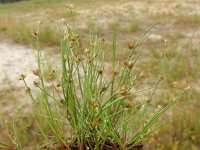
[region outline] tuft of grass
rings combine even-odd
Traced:
[[[92,149],[106,149],[110,144],[113,149],[119,148],[122,149],[132,149],[136,147],[143,147],[139,144],[144,141],[151,133],[151,128],[165,112],[185,94],[189,91],[190,87],[188,87],[169,99],[171,101],[151,115],[147,115],[155,92],[159,84],[163,79],[165,60],[165,53],[164,51],[157,79],[155,83],[152,87],[139,90],[133,90],[141,75],[135,74],[132,70],[141,55],[142,50],[137,51],[139,46],[147,39],[150,34],[151,26],[132,47],[129,55],[123,64],[119,64],[116,59],[116,31],[113,32],[112,49],[110,53],[112,65],[110,72],[111,76],[107,76],[105,58],[107,53],[102,47],[102,40],[92,34],[90,40],[88,47],[83,50],[80,46],[78,34],[70,25],[66,24],[60,28],[62,34],[61,43],[62,72],[60,74],[52,70],[51,75],[52,88],[48,88],[44,79],[43,72],[43,65],[41,53],[39,47],[40,33],[34,35],[37,41],[38,57],[38,68],[32,72],[38,78],[34,85],[40,90],[41,100],[35,98],[25,80],[26,75],[21,74],[20,79],[25,83],[26,89],[25,91],[33,101],[33,108],[36,107],[39,115],[47,118],[55,143],[50,141],[48,133],[43,130],[42,126],[36,118],[37,125],[41,135],[45,141],[49,141],[48,147],[70,148],[75,147],[79,149],[85,149],[88,147]],[[148,99],[137,102],[132,99],[135,94],[147,90],[151,90]],[[19,139],[15,140],[12,138],[13,144],[19,148],[23,147]],[[16,135],[16,128],[13,122],[13,131]],[[70,129],[70,135],[65,131]],[[38,109],[40,105],[44,109]],[[136,50],[138,54],[134,55]]]

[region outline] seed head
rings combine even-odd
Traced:
[[[175,80],[172,84],[173,88],[176,88],[177,86],[177,82]]]
[[[144,76],[144,72],[142,71],[139,75],[139,77],[143,77]]]
[[[136,108],[137,109],[139,110],[141,107],[141,105],[137,105]]]
[[[19,80],[24,80],[26,78],[26,74],[22,74],[19,76]]]
[[[191,86],[189,84],[185,89],[186,91],[187,89],[187,91],[191,89]]]
[[[133,106],[132,102],[129,102],[129,100],[126,104],[126,108],[131,108]]]
[[[126,97],[130,95],[131,94],[128,88],[126,86],[121,93],[121,95]]]
[[[100,92],[100,95],[108,89],[105,87],[103,87]]]
[[[134,44],[128,43],[128,47],[129,49],[133,49],[134,46],[132,45]]]
[[[36,70],[32,70],[32,73],[36,76],[40,77],[39,69],[34,69]]]
[[[61,104],[64,104],[64,101],[66,100],[62,99],[60,101]]]
[[[93,108],[97,108],[99,105],[97,102],[93,101],[92,100],[91,104]]]
[[[85,48],[84,51],[85,55],[86,54],[90,53],[89,49]]]
[[[116,69],[113,71],[113,72],[116,77],[119,73]]]
[[[66,6],[70,9],[72,9],[70,10],[74,9],[74,6],[69,2],[65,4],[67,5]]]
[[[98,74],[102,75],[103,74],[103,70],[101,69],[99,69],[97,70]]]
[[[39,87],[40,84],[39,81],[33,81],[33,83],[35,87]]]
[[[145,99],[146,104],[147,103],[149,103],[153,100],[149,99]]]
[[[28,96],[31,92],[31,91],[30,87],[27,87],[25,90],[25,92]]]
[[[59,83],[55,86],[60,87],[61,87],[61,83]]]
[[[57,78],[57,74],[55,70],[50,70],[52,71],[48,74],[48,78],[46,79],[51,80],[55,80]]]
[[[133,63],[130,61],[125,61],[124,63],[126,67],[128,67],[130,69],[134,68],[133,67]]]
[[[162,74],[159,79],[159,81],[162,81],[163,80],[165,76]]]
[[[37,40],[39,36],[39,31],[35,31],[34,30],[33,35]]]
[[[76,56],[75,59],[76,62],[80,62],[81,61],[81,57],[80,56]]]

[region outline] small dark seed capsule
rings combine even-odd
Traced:
[[[36,38],[38,38],[39,34],[39,32],[33,32],[33,36]]]
[[[39,81],[33,81],[33,83],[35,87],[39,87]]]
[[[116,77],[119,73],[118,71],[114,70],[114,72],[113,72]]]
[[[37,70],[32,70],[32,72],[34,75],[39,77],[39,69],[35,69]]]
[[[98,74],[101,74],[99,75],[103,74],[103,70],[102,69],[98,69],[100,70],[97,70]]]
[[[132,45],[134,44],[128,43],[128,47],[129,49],[133,49],[134,46]]]
[[[100,95],[108,89],[105,87],[103,87],[100,92]]]
[[[130,61],[126,61],[124,62],[125,66],[126,66],[130,69],[134,68],[133,67],[133,63]]]
[[[131,102],[127,102],[126,104],[126,108],[128,108],[132,107],[132,103]]]
[[[58,82],[57,87],[61,87],[61,83],[59,83]]]

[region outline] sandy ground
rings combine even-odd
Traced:
[[[27,75],[26,80],[29,85],[31,85],[34,79],[35,80],[36,79],[34,75],[32,74],[32,70],[37,68],[37,51],[26,46],[13,43],[9,41],[1,41],[0,44],[0,83],[2,87],[3,85],[5,80],[9,80],[12,86],[17,87],[24,87],[24,84],[20,81],[19,80],[19,75],[22,74],[22,73]],[[54,63],[53,63],[56,67],[59,63],[59,59],[57,54],[54,54],[54,58],[53,56],[50,61],[54,61]],[[48,55],[46,50],[45,53],[43,50],[43,55]]]
[[[18,107],[20,108],[27,104],[31,102],[31,100],[24,92],[25,86],[23,82],[19,80],[19,75],[23,73],[24,74],[26,74],[26,81],[29,87],[31,87],[33,93],[35,93],[36,88],[32,88],[33,86],[33,81],[37,79],[37,77],[32,74],[32,70],[37,68],[37,51],[34,49],[28,48],[27,46],[16,44],[12,42],[5,40],[0,42],[0,95],[1,105],[5,106],[1,109],[1,112],[8,112],[10,115],[10,110],[12,110],[14,105],[10,103],[15,101],[20,102],[21,105]],[[54,52],[54,56],[50,58],[50,61],[53,62],[54,66],[58,66],[60,60],[58,55]],[[41,52],[43,53],[42,54],[46,56],[50,52],[46,50]]]
[[[0,82],[1,86],[4,82],[6,78],[7,79],[12,82],[10,83],[14,86],[23,86],[22,82],[19,82],[18,78],[20,74],[25,73],[23,74],[27,74],[27,80],[30,84],[31,80],[33,80],[34,76],[31,74],[31,70],[35,68],[36,68],[37,64],[36,63],[36,51],[25,46],[23,46],[8,42],[9,41],[4,41],[0,42]]]

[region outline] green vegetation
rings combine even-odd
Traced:
[[[174,13],[148,13],[146,6],[154,5],[145,1],[136,1],[141,4],[146,4],[140,14],[132,12],[131,4],[123,6],[122,1],[106,1],[78,0],[74,1],[76,7],[72,16],[67,10],[64,0],[35,0],[9,4],[0,5],[0,28],[1,38],[10,38],[17,42],[25,44],[35,44],[35,38],[33,34],[38,32],[38,22],[43,21],[40,25],[38,47],[49,46],[59,47],[61,41],[62,59],[62,69],[56,70],[52,64],[45,64],[39,49],[38,68],[33,72],[41,74],[34,83],[38,90],[26,88],[26,93],[33,96],[33,104],[21,104],[19,90],[10,86],[5,89],[0,89],[0,96],[2,100],[0,104],[2,108],[9,106],[12,113],[3,108],[0,115],[0,147],[14,147],[19,149],[54,148],[62,148],[70,146],[84,147],[84,144],[98,148],[104,145],[114,144],[123,148],[142,142],[146,148],[163,150],[168,149],[191,149],[196,150],[199,146],[200,121],[198,116],[200,112],[198,102],[200,94],[199,83],[200,48],[198,44],[199,32],[198,28],[199,20],[197,14],[189,14],[187,9],[173,9]],[[153,30],[149,39],[135,49],[133,43],[137,43],[137,38],[151,23],[159,23]],[[60,33],[59,28],[61,18],[65,18],[66,23],[71,24],[76,21],[75,29],[68,27],[71,31],[71,38],[79,35],[79,39],[68,39],[64,32]],[[185,92],[184,88],[188,86],[189,82],[193,89],[183,97],[181,102],[174,106],[164,115],[160,117],[167,107],[175,102],[181,92]],[[163,53],[164,45],[168,45],[165,51],[165,69],[160,69],[159,64],[163,64]],[[112,28],[117,28],[117,36],[110,42],[112,35]],[[128,68],[135,60],[139,53],[140,57],[130,71]],[[131,13],[123,15],[122,7]],[[88,31],[95,31],[98,35],[92,34],[88,37]],[[113,75],[114,67],[120,74]],[[156,86],[160,77],[165,78]],[[129,20],[135,16],[137,20]],[[139,50],[144,50],[141,56]],[[130,54],[135,57],[127,58]],[[159,91],[153,92],[155,87]],[[142,93],[139,89],[146,89]],[[154,87],[147,90],[146,87]],[[151,100],[152,91],[154,94]],[[167,42],[163,44],[165,38]],[[69,48],[72,43],[72,49]],[[129,123],[125,121],[130,119]]]
[[[23,0],[0,0],[0,3],[5,3],[18,2]]]
[[[140,75],[135,74],[132,70],[142,52],[141,49],[136,56],[133,52],[149,37],[149,31],[153,26],[144,33],[131,49],[131,51],[124,64],[117,64],[116,57],[116,32],[113,33],[112,52],[112,68],[111,77],[106,78],[105,65],[105,57],[106,51],[102,49],[102,40],[94,36],[91,37],[89,46],[82,53],[79,41],[79,36],[68,24],[63,28],[61,28],[62,34],[61,46],[62,64],[62,68],[61,77],[56,70],[51,70],[48,75],[48,80],[52,81],[52,89],[48,90],[44,79],[42,67],[42,60],[41,53],[39,49],[40,31],[35,36],[38,47],[38,69],[33,70],[33,74],[39,78],[32,83],[40,90],[40,99],[35,98],[26,82],[26,75],[22,74],[19,79],[23,81],[26,87],[25,92],[33,101],[32,107],[38,114],[33,113],[34,121],[37,125],[41,136],[49,144],[45,147],[54,148],[56,144],[60,149],[65,148],[72,149],[76,147],[80,149],[85,149],[88,147],[91,149],[108,149],[109,146],[113,149],[133,149],[146,139],[151,133],[151,127],[160,117],[190,89],[189,85],[183,90],[171,97],[169,102],[162,108],[156,111],[152,115],[148,115],[149,107],[159,83],[163,80],[163,74],[165,62],[165,51],[160,66],[159,72],[156,83],[150,87],[138,90],[133,89],[136,84],[140,79]],[[19,149],[23,149],[23,145],[31,139],[26,137],[27,131],[20,130],[16,127],[21,125],[15,122],[16,118],[8,126],[11,132],[10,138],[13,146]],[[44,130],[39,122],[43,116],[47,118],[48,123],[54,138],[50,139],[48,133]],[[133,98],[136,94],[147,90],[151,91],[147,99],[139,102],[133,101]],[[70,130],[71,136],[66,135]],[[31,120],[28,118],[29,125]],[[36,115],[39,117],[37,121]],[[30,126],[28,129],[32,130]]]

